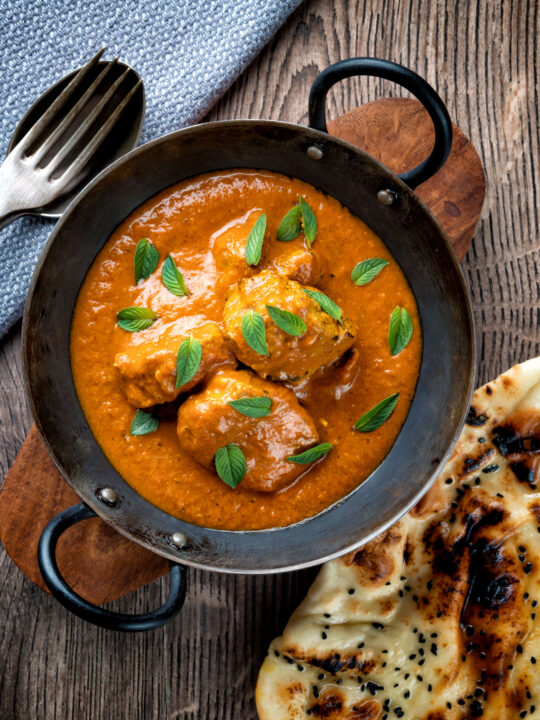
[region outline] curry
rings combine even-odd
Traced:
[[[401,270],[380,239],[335,199],[298,180],[267,171],[233,170],[199,176],[171,187],[146,202],[120,225],[95,259],[80,290],[72,321],[71,358],[74,381],[81,406],[96,440],[113,466],[138,493],[165,512],[197,525],[230,530],[254,530],[288,525],[313,516],[345,496],[370,475],[388,453],[408,413],[418,377],[422,350],[421,326],[414,296]]]

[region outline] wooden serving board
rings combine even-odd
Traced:
[[[0,497],[0,538],[10,556],[25,575],[42,588],[46,590],[39,571],[36,554],[39,538],[45,526],[51,518],[80,499],[55,469],[33,426],[6,479]],[[123,596],[163,575],[169,568],[166,560],[128,540],[97,517],[79,524],[67,531],[59,541],[57,555],[59,567],[69,583],[78,593],[94,603],[101,604]],[[415,166],[428,155],[432,147],[434,134],[428,114],[416,100],[407,98],[378,100],[360,107],[328,123],[331,133],[362,148],[396,172],[402,172]],[[448,235],[460,260],[466,255],[481,211],[485,190],[484,173],[477,153],[465,135],[455,125],[452,151],[445,165],[435,176],[418,188],[417,193],[434,214]]]

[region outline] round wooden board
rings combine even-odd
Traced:
[[[410,98],[385,98],[363,105],[328,123],[329,132],[361,148],[395,172],[400,173],[413,168],[429,155],[434,141],[434,133],[431,120],[427,112],[419,102]],[[480,159],[473,146],[466,136],[457,126],[453,125],[453,141],[451,153],[444,166],[429,180],[417,188],[417,194],[428,207],[446,232],[459,259],[463,259],[471,243],[482,208],[485,192],[485,177]]]
[[[0,497],[0,538],[10,556],[25,575],[40,587],[45,588],[37,563],[36,555],[39,538],[48,521],[62,510],[80,500],[62,478],[48,456],[34,427],[30,432],[6,478]],[[59,541],[57,555],[59,567],[72,587],[85,598],[98,605],[124,596],[166,573],[169,565],[164,559],[126,539],[97,517],[73,527]],[[402,172],[415,166],[428,155],[433,143],[433,132],[429,115],[416,100],[407,98],[389,98],[366,104],[328,123],[329,132],[362,148],[396,172]],[[432,178],[417,189],[418,194],[445,230],[460,260],[464,257],[471,242],[481,211],[485,190],[484,173],[477,153],[465,135],[455,125],[452,151],[443,168]]]

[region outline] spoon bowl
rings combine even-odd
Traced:
[[[138,87],[113,128],[70,187],[68,191],[41,208],[28,210],[24,214],[56,219],[60,217],[73,199],[90,180],[108,165],[135,147],[141,137],[145,113],[145,96],[142,81]],[[12,137],[7,152],[9,153],[46,111],[78,72],[79,68],[64,77],[43,93],[29,109],[21,120]],[[134,69],[118,61],[110,70],[110,79],[115,82],[127,70],[126,80],[133,85],[142,80]],[[89,70],[89,82],[93,81],[108,63],[102,60]],[[89,105],[86,112],[90,112],[100,99],[99,92],[93,103]],[[71,106],[75,104],[77,95],[71,101]],[[106,91],[106,86],[102,91]]]

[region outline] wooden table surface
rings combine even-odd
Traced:
[[[487,193],[482,218],[464,265],[474,304],[479,355],[478,380],[483,383],[512,364],[540,354],[540,282],[538,212],[540,178],[537,39],[540,29],[538,4],[535,0],[406,2],[402,0],[345,1],[308,0],[290,19],[214,110],[208,119],[259,117],[306,123],[308,90],[317,73],[330,63],[351,56],[371,55],[391,59],[415,69],[438,89],[455,121],[468,134],[479,152],[487,175]],[[191,571],[189,597],[181,615],[159,631],[132,636],[102,631],[74,617],[22,575],[0,547],[0,720],[255,720],[253,692],[257,671],[269,641],[282,627],[310,583],[315,571],[263,577],[237,577]],[[19,324],[0,345],[0,470],[4,477],[30,427],[31,419],[23,389]],[[330,93],[330,115],[336,116],[358,104],[398,91],[388,83],[364,79],[343,82]],[[166,598],[166,581],[159,581],[111,607],[134,613],[156,606]]]

